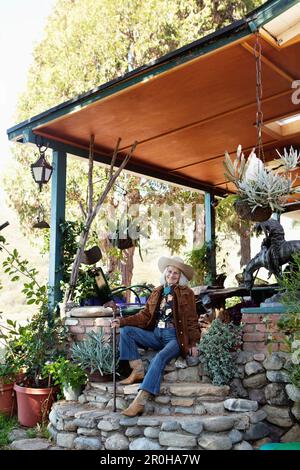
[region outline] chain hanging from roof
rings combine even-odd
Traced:
[[[264,153],[262,137],[263,119],[262,102],[261,104],[263,94],[262,81],[261,55],[261,44],[259,40],[259,34],[260,33],[256,32],[256,41],[254,47],[254,51],[256,66],[256,121],[257,137],[257,141],[256,145],[258,158],[264,162]]]

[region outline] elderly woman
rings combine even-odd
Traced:
[[[137,396],[128,408],[121,413],[127,416],[135,416],[142,413],[146,402],[150,395],[155,395],[159,393],[162,376],[165,366],[174,358],[180,355],[185,358],[188,354],[195,356],[199,354],[196,345],[200,338],[200,333],[193,290],[186,286],[193,276],[193,268],[184,263],[180,257],[174,256],[172,257],[161,257],[158,262],[158,268],[163,273],[161,277],[161,285],[153,290],[144,308],[137,314],[124,318],[119,318],[112,321],[112,328],[120,326],[120,360],[128,360],[132,371],[129,377],[119,383],[126,385],[141,382]],[[159,351],[152,360],[146,374],[137,347],[145,347]]]

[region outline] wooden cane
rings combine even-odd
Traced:
[[[116,327],[114,327],[113,330],[113,412],[116,412]],[[115,320],[115,308],[113,308],[113,320]]]

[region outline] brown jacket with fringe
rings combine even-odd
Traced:
[[[186,357],[190,348],[198,343],[201,335],[198,323],[198,316],[196,310],[195,298],[194,293],[189,287],[185,286],[176,285],[174,289],[173,308],[173,316],[177,337],[180,347],[182,357]],[[157,318],[157,313],[163,289],[163,287],[159,286],[153,290],[144,308],[138,313],[134,315],[120,318],[120,326],[134,326],[148,330],[154,330]]]

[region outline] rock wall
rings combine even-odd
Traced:
[[[77,402],[67,402],[63,401],[55,403],[50,414],[49,430],[57,445],[63,448],[120,450],[131,449],[156,450],[165,449],[218,450],[246,450],[255,449],[267,442],[283,442],[300,441],[299,410],[299,391],[289,384],[287,370],[290,359],[289,353],[277,352],[270,354],[242,351],[232,354],[232,360],[237,363],[238,371],[230,386],[214,386],[207,374],[206,365],[202,358],[189,358],[188,363],[182,358],[172,361],[167,367],[159,395],[148,401],[143,416],[132,418],[124,417],[120,412],[133,400],[139,385],[117,386],[117,412],[112,412],[113,385],[109,383],[89,383]],[[153,353],[149,351],[142,354],[146,366]]]
[[[279,314],[268,315],[267,319],[261,315],[243,314],[243,350],[232,353],[232,359],[237,365],[237,372],[229,386],[217,386],[212,384],[204,357],[174,360],[166,366],[160,394],[147,402],[144,413],[141,417],[127,418],[120,413],[134,398],[138,389],[138,384],[127,386],[117,385],[116,412],[112,412],[113,400],[113,383],[100,383],[90,382],[86,387],[78,402],[58,402],[54,404],[50,416],[49,430],[58,447],[64,448],[121,450],[130,449],[156,450],[167,449],[247,450],[259,448],[263,444],[269,442],[289,442],[300,441],[300,391],[293,385],[289,383],[288,368],[290,363],[290,355],[284,351],[283,338],[276,328]],[[85,307],[71,311],[65,322],[69,329],[73,341],[83,340],[89,331],[102,329],[109,336],[111,315],[107,309],[100,312],[99,307]],[[155,352],[140,350],[146,369]],[[269,341],[271,335],[273,340],[270,348]]]

